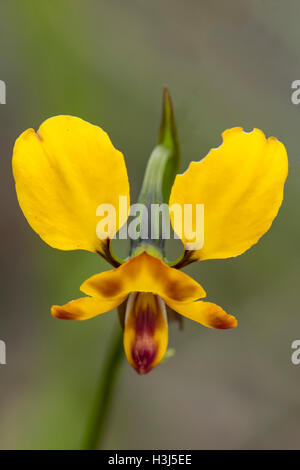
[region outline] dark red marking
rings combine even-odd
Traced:
[[[152,369],[151,365],[154,361],[157,350],[157,346],[154,340],[155,322],[155,315],[150,310],[146,310],[142,312],[139,312],[136,321],[136,335],[134,344],[132,348],[132,357],[136,367],[135,368],[138,373],[142,375],[148,373]]]

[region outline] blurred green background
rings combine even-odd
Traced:
[[[173,98],[182,150],[182,172],[192,159],[198,160],[221,143],[221,131],[238,124],[248,130],[257,127],[283,141],[288,151],[290,167],[284,203],[270,232],[252,249],[238,259],[198,263],[186,268],[206,289],[209,298],[237,316],[240,326],[233,331],[213,331],[187,320],[182,331],[172,324],[170,328],[170,346],[176,347],[176,355],[145,377],[139,377],[124,360],[107,426],[104,447],[117,449],[162,448],[244,448],[300,448],[300,368],[291,363],[291,342],[300,338],[299,279],[299,223],[300,165],[299,145],[300,107],[291,104],[291,81],[300,79],[299,28],[300,3],[296,0],[209,0],[127,0],[0,0],[0,78],[7,83],[7,105],[0,105],[1,304],[0,337],[7,344],[7,365],[0,365],[0,447],[4,449],[75,449],[80,447],[99,375],[112,332],[118,322],[115,312],[81,323],[55,320],[50,314],[51,304],[61,304],[80,295],[79,286],[87,277],[110,266],[95,255],[82,252],[61,252],[50,248],[31,230],[18,207],[11,170],[12,147],[17,136],[30,126],[37,129],[43,120],[56,114],[73,114],[99,125],[109,133],[114,145],[125,154],[134,199],[139,189],[147,159],[156,140],[160,117],[162,86],[168,84]]]

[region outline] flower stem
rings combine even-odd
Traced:
[[[124,353],[123,348],[123,332],[119,325],[117,325],[117,329],[114,333],[110,344],[110,348],[101,374],[97,395],[91,414],[85,438],[83,444],[83,449],[98,449],[101,445],[102,439],[104,436],[105,425],[109,409],[113,396],[113,392],[121,362]]]

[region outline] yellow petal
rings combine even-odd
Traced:
[[[112,300],[108,300],[104,301],[97,298],[88,297],[84,297],[69,302],[62,306],[52,306],[51,311],[52,315],[57,318],[61,319],[70,320],[86,320],[94,317],[100,314],[105,313],[113,309],[122,303],[126,298],[115,298]]]
[[[234,257],[241,254],[257,242],[262,235],[270,228],[273,220],[276,216],[283,199],[283,189],[288,170],[287,154],[284,145],[272,136],[268,140],[260,130],[256,129],[249,133],[244,132],[242,128],[234,128],[226,131],[222,134],[223,142],[221,146],[211,150],[205,158],[199,162],[192,162],[185,173],[176,177],[171,193],[169,205],[179,204],[183,210],[183,204],[192,204],[195,224],[195,204],[204,204],[204,246],[193,253],[193,258],[201,260],[205,259]],[[194,241],[184,237],[184,227],[174,219],[174,214],[170,214],[175,233],[183,233],[182,239],[185,245]]]
[[[176,301],[190,302],[199,298],[205,297],[205,291],[200,285],[186,274],[168,266],[161,260],[144,252],[139,255],[131,259],[116,269],[110,270],[93,276],[87,280],[82,284],[81,289],[85,294],[97,297],[103,299],[108,299],[114,297],[126,296],[133,292],[150,292],[158,295],[164,299],[172,299]]]
[[[122,213],[119,221],[119,195],[126,196],[129,204],[129,186],[126,168],[122,154],[114,148],[107,134],[100,128],[78,118],[70,116],[57,116],[44,121],[37,133],[32,129],[25,131],[16,141],[13,154],[13,169],[18,199],[22,210],[32,228],[52,247],[64,250],[82,249],[90,251],[102,251],[106,240],[100,240],[96,233],[96,228],[100,218],[95,215],[99,204],[112,204],[116,210],[116,228],[109,234],[110,239],[126,220],[127,212]]]
[[[201,301],[198,301],[187,304],[188,303],[176,302],[168,300],[167,303],[171,308],[180,314],[205,326],[210,328],[221,329],[228,329],[233,328],[237,326],[237,321],[235,317],[226,313],[221,307],[213,303]]]
[[[168,328],[166,310],[164,302],[158,296],[148,293],[131,293],[128,299],[125,317],[124,340],[124,347],[127,359],[134,369],[141,375],[148,373],[163,359],[168,345]]]

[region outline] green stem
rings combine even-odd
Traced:
[[[101,374],[99,386],[96,399],[92,411],[83,445],[83,449],[87,449],[90,450],[99,448],[99,447],[104,436],[105,425],[110,405],[112,400],[114,387],[116,382],[117,375],[119,370],[122,358],[124,354],[123,347],[123,332],[119,325],[117,325],[117,329],[114,334],[106,360]]]

